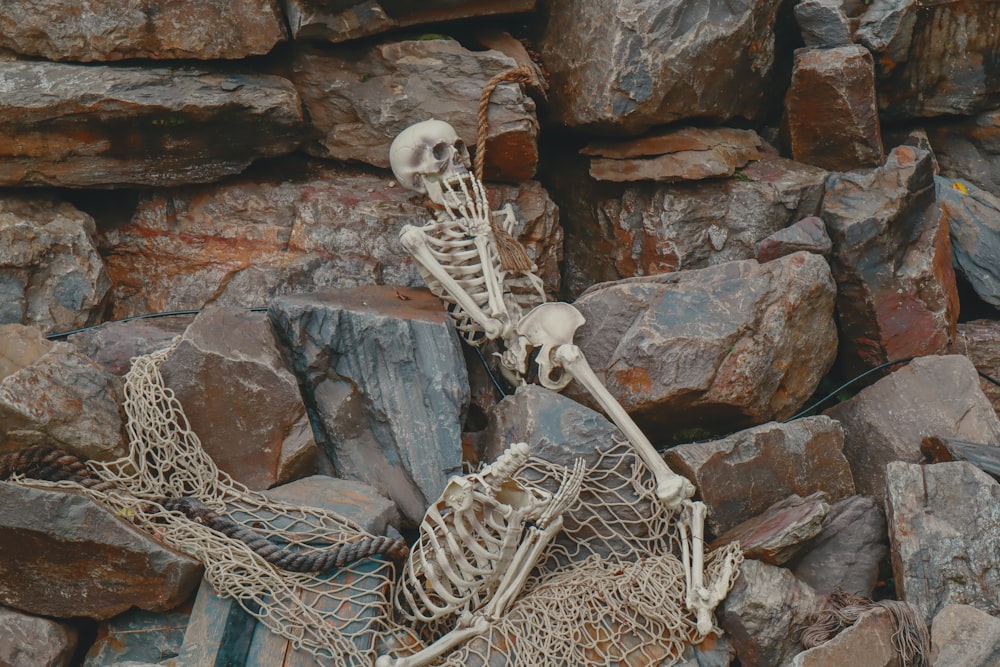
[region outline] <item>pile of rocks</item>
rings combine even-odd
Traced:
[[[928,436],[995,447],[1000,441],[1000,391],[976,373],[1000,377],[1000,70],[1000,3],[828,0],[722,3],[603,0],[431,1],[417,4],[310,0],[217,0],[198,2],[10,1],[0,8],[0,453],[44,443],[105,462],[125,452],[121,379],[132,357],[178,342],[161,370],[207,450],[222,468],[249,487],[307,504],[334,507],[376,534],[411,529],[463,463],[488,460],[516,439],[562,464],[607,444],[618,432],[572,384],[562,396],[533,385],[501,394],[422,284],[397,232],[431,215],[388,172],[388,144],[408,124],[433,117],[448,121],[474,147],[480,91],[493,76],[523,65],[535,72],[535,84],[501,83],[488,106],[485,174],[491,201],[514,204],[518,233],[552,296],[572,301],[588,319],[576,339],[601,378],[677,470],[696,482],[716,544],[739,538],[747,555],[739,582],[717,614],[725,635],[689,653],[687,664],[762,667],[848,664],[895,665],[891,619],[877,610],[827,644],[804,651],[796,632],[835,590],[910,601],[932,629],[933,665],[986,665],[1000,647],[1000,582],[992,553],[1000,537],[1000,492],[989,457],[930,464],[920,446]],[[84,497],[0,482],[0,663],[34,665],[196,664],[200,630],[213,615],[198,563],[144,535]],[[798,412],[846,378],[909,357],[864,378],[848,399],[816,416]],[[200,311],[126,323],[115,320],[165,311]],[[233,664],[257,665],[247,643]]]

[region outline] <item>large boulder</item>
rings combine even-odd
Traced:
[[[1000,321],[985,319],[962,322],[957,326],[956,339],[949,349],[949,353],[961,354],[970,359],[977,370],[996,380],[1000,380]],[[979,385],[999,415],[1000,413],[1000,386],[982,377]]]
[[[824,258],[802,251],[761,265],[751,259],[702,269],[601,284],[586,292],[574,303],[587,320],[574,339],[608,389],[647,431],[654,442],[684,442],[698,436],[789,417],[808,399],[835,359],[837,340],[833,318],[834,285]],[[578,400],[590,400],[585,390],[574,382],[565,391]]]
[[[554,119],[564,125],[595,133],[638,134],[653,126],[691,118],[701,118],[721,122],[737,116],[753,118],[761,109],[775,60],[775,18],[782,3],[778,0],[731,2],[687,2],[683,0],[551,0],[540,7],[541,29],[534,42],[550,75],[549,103]]]
[[[111,283],[103,262],[95,246],[96,225],[93,218],[70,204],[46,197],[0,196],[0,323],[17,323],[34,325],[49,333],[76,329],[99,321],[109,303]]]
[[[290,153],[300,144],[304,117],[298,95],[290,82],[278,76],[194,68],[140,67],[120,65],[99,67],[37,61],[0,62],[0,169],[0,186],[40,185],[86,187],[138,184],[158,186],[211,181],[243,170],[256,159]]]
[[[81,4],[75,0],[43,0],[39,2],[6,2],[0,5],[0,45],[22,55],[42,57],[48,60],[86,61],[112,61],[137,58],[170,59],[233,59],[265,54],[286,37],[286,30],[278,0],[205,0],[195,3],[158,0],[133,0],[125,4],[112,0],[98,0]]]
[[[0,607],[0,664],[14,666],[20,665],[42,667],[70,667],[78,641],[78,632],[73,626],[49,619],[22,613],[12,609]]]

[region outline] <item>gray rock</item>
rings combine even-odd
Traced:
[[[927,136],[940,165],[940,176],[953,179],[965,179],[996,196],[1000,196],[1000,108],[971,117],[942,122],[926,127]]]
[[[96,226],[93,218],[67,203],[45,197],[0,196],[0,323],[18,323],[35,325],[49,333],[69,330],[95,323],[109,304],[111,283],[103,262],[95,247]]]
[[[688,183],[642,183],[620,184],[596,181],[588,175],[586,161],[578,156],[558,158],[558,168],[546,173],[566,229],[566,265],[564,273],[565,291],[575,297],[592,284],[632,277],[699,268],[753,257],[757,242],[805,217],[818,213],[827,171],[764,153],[761,158],[739,171],[741,177],[725,180],[713,179]]]
[[[82,667],[102,667],[132,663],[147,664],[159,664],[178,655],[190,617],[190,605],[186,604],[174,610],[155,612],[133,609],[100,623],[98,627],[98,638],[87,652]]]
[[[947,229],[935,199],[932,156],[928,151],[901,145],[891,152],[884,165],[873,170],[834,174],[828,177],[821,215],[835,247],[830,266],[838,285],[837,309],[841,338],[840,361],[846,375],[851,376],[890,360],[942,352],[949,343],[958,315],[958,300]]]
[[[111,0],[100,0],[82,5],[72,0],[44,0],[38,3],[6,2],[0,7],[0,45],[20,54],[54,60],[91,61],[111,61],[134,58],[171,59],[234,59],[265,54],[286,37],[286,31],[277,0],[207,0],[196,4],[163,2],[156,0],[134,0],[125,5]]]
[[[959,179],[948,179],[938,176],[935,180],[937,196],[942,213],[947,222],[950,234],[952,254],[956,271],[964,277],[981,300],[1000,308],[1000,269],[994,260],[1000,253],[1000,197],[979,188],[970,182]]]
[[[72,626],[52,620],[22,613],[16,610],[0,607],[0,664],[16,667],[70,667],[77,644],[79,634]]]
[[[957,327],[955,340],[949,348],[949,353],[961,354],[970,359],[977,370],[995,379],[1000,379],[1000,321],[983,319],[960,323]],[[1000,414],[1000,387],[981,377],[980,386],[996,411]]]
[[[164,383],[181,403],[192,431],[197,434],[205,451],[222,470],[251,489],[260,490],[313,473],[317,451],[308,428],[308,419],[295,376],[286,367],[265,313],[210,306],[197,316],[160,367]],[[291,449],[311,450],[312,456],[292,455]],[[287,463],[297,464],[289,469]]]
[[[810,616],[823,608],[823,599],[805,584],[799,581],[786,569],[747,559],[743,562],[739,578],[718,612],[719,624],[727,634],[743,667],[777,667],[788,663],[801,649],[795,634],[796,629],[807,622]]]
[[[916,605],[927,624],[946,606],[952,604],[969,604],[994,615],[1000,612],[1000,573],[997,569],[994,545],[1000,540],[1000,484],[990,476],[968,463],[959,461],[925,466],[894,461],[887,466],[886,506],[896,588],[899,598]]]
[[[67,343],[56,343],[45,340],[36,328],[16,324],[0,325],[0,433],[3,437],[2,450],[16,449],[38,444],[55,445],[83,458],[109,460],[119,457],[124,453],[123,419],[120,411],[121,380],[106,372]]]
[[[482,90],[494,75],[517,68],[517,61],[495,50],[472,52],[449,38],[379,43],[369,47],[345,46],[333,49],[299,46],[293,61],[291,75],[308,112],[314,135],[304,148],[313,155],[362,162],[385,168],[389,166],[389,146],[397,134],[413,123],[430,118],[449,122],[470,149],[477,145],[477,111]],[[539,130],[534,101],[524,93],[519,83],[505,82],[494,89],[489,110],[484,178],[515,183],[533,178],[538,159],[537,138]]]
[[[833,48],[808,48],[795,51],[791,84],[785,98],[786,119],[792,155],[795,160],[835,171],[843,171],[880,165],[884,158],[874,82],[874,65],[871,54],[863,46],[852,44]]]
[[[191,594],[201,578],[202,566],[198,561],[166,547],[84,496],[74,493],[33,488],[2,482],[0,486],[0,603],[33,614],[65,618],[86,617],[100,620],[115,616],[134,606],[151,611],[163,611],[177,606]]]
[[[694,481],[702,500],[709,508],[708,524],[717,535],[742,522],[760,514],[773,504],[794,494],[804,496],[823,491],[831,502],[854,494],[854,485],[849,468],[843,454],[844,436],[839,424],[827,417],[805,417],[786,423],[769,423],[739,432],[720,440],[676,446],[668,450],[664,457],[670,468]]]
[[[924,459],[919,447],[923,438],[932,435],[980,443],[1000,442],[1000,420],[979,387],[979,378],[971,362],[962,356],[951,355],[918,358],[858,393],[852,398],[824,412],[843,426],[846,445],[844,451],[851,468],[859,493],[885,500],[886,467],[889,462],[896,461],[915,463]]]
[[[868,667],[905,667],[893,644],[893,637],[896,633],[896,624],[893,616],[887,609],[875,608],[861,615],[856,622],[823,644],[797,654],[791,662],[791,667],[825,667],[854,665]]]
[[[706,268],[603,284],[590,289],[574,303],[588,321],[574,337],[599,378],[637,422],[649,431],[652,442],[678,442],[792,415],[808,398],[835,359],[836,335],[832,314],[834,286],[825,259],[810,253],[797,253],[763,264],[750,260]],[[584,389],[571,382],[565,393],[579,401],[590,400]]]
[[[98,67],[36,61],[0,62],[0,89],[6,91],[0,101],[0,186],[40,185],[86,187],[138,184],[158,186],[212,181],[243,170],[255,159],[290,153],[299,145],[304,124],[299,98],[291,82],[278,76],[250,73],[226,73],[209,69],[117,66]]]
[[[827,595],[839,589],[853,595],[870,598],[878,581],[880,563],[888,553],[888,539],[884,513],[874,498],[866,496],[852,496],[833,503],[822,524],[820,533],[812,540],[805,555],[796,562],[793,568],[796,577],[808,584],[818,593]]]
[[[341,479],[320,475],[313,475],[308,477],[274,487],[264,493],[270,498],[307,507],[315,507],[331,510],[355,522],[364,530],[374,535],[385,535],[388,527],[400,528],[400,515],[394,503],[367,484],[351,480]]]
[[[337,470],[338,476],[367,483],[395,501],[405,521],[419,523],[427,506],[439,497],[449,476],[461,473],[461,422],[470,397],[466,370],[455,327],[439,301],[426,290],[375,287],[333,291],[320,291],[310,295],[281,297],[272,301],[269,314],[278,337],[292,361],[317,437]]]
[[[549,104],[555,122],[594,133],[636,135],[653,126],[691,118],[703,118],[719,122],[738,116],[754,118],[766,93],[775,55],[774,22],[780,3],[775,0],[750,3],[692,3],[681,0],[587,0],[554,0],[540,6],[540,33],[534,41],[550,77]]]
[[[825,226],[821,218],[814,216],[809,216],[785,228],[774,233],[758,242],[754,249],[754,258],[761,262],[770,261],[798,251],[805,251],[827,256],[832,250],[832,242],[827,234]]]
[[[931,628],[932,653],[931,660],[932,667],[952,667],[958,665],[965,667],[994,667],[1000,655],[1000,619],[970,605],[958,604],[946,606],[940,610],[934,618]]]
[[[490,16],[534,11],[535,0],[426,0],[418,4],[359,0],[332,3],[326,0],[282,0],[294,39],[308,39],[321,38],[334,42],[346,41],[405,27],[466,18]]]
[[[794,6],[794,15],[806,47],[838,47],[852,43],[852,36],[850,30],[850,25],[845,9],[843,0],[803,0]]]
[[[138,320],[110,322],[69,335],[65,340],[110,373],[119,376],[124,376],[130,368],[132,358],[151,353],[169,346],[175,337],[183,333],[195,316],[190,314]]]

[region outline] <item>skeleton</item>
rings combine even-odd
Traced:
[[[579,347],[572,343],[576,330],[586,322],[582,314],[569,303],[548,302],[534,266],[517,272],[506,270],[500,261],[499,236],[512,233],[516,218],[510,203],[499,211],[491,211],[482,183],[470,173],[468,149],[451,126],[441,121],[429,120],[411,126],[398,135],[390,149],[390,166],[401,185],[426,195],[438,208],[435,219],[422,226],[406,225],[400,232],[401,241],[417,262],[421,274],[430,290],[446,304],[463,339],[475,346],[490,340],[501,344],[500,364],[508,377],[523,383],[530,357],[535,350],[539,382],[545,387],[559,392],[574,379],[587,389],[627,438],[636,454],[656,478],[656,496],[671,510],[686,509],[682,518],[692,530],[682,529],[689,609],[696,613],[700,627],[711,626],[711,613],[723,594],[703,584],[703,538],[704,504],[689,501],[695,492],[692,483],[669,468],[646,437],[596,376]],[[505,600],[517,594],[512,588],[478,588],[473,598],[491,590]],[[448,577],[449,584],[459,586],[459,580]],[[457,601],[447,608],[456,610]]]
[[[455,628],[425,649],[403,658],[380,657],[375,667],[417,667],[432,662],[459,644],[483,632],[504,613],[520,592],[543,551],[562,526],[562,513],[576,502],[583,477],[582,460],[569,472],[555,494],[520,484],[512,478],[528,459],[528,445],[516,442],[495,462],[476,474],[451,478],[438,502],[429,508],[420,527],[420,536],[412,550],[396,593],[396,607],[409,621],[432,622],[457,616]]]

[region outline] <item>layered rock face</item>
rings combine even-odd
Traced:
[[[160,351],[159,376],[184,428],[219,468],[208,474],[311,512],[332,511],[358,531],[410,541],[438,496],[460,505],[454,477],[496,459],[514,442],[526,442],[538,466],[527,479],[552,494],[561,486],[553,471],[581,460],[591,476],[585,502],[567,508],[552,558],[578,567],[603,558],[610,578],[642,570],[661,553],[615,564],[620,549],[649,537],[657,510],[633,473],[623,434],[578,380],[557,393],[539,385],[533,365],[523,384],[497,370],[501,344],[463,345],[447,306],[433,296],[399,232],[448,213],[397,183],[389,166],[390,143],[408,125],[431,118],[447,121],[481,168],[491,210],[508,209],[510,233],[524,248],[547,299],[571,301],[585,321],[571,336],[600,381],[708,508],[706,543],[714,550],[739,541],[745,557],[738,582],[715,616],[720,634],[680,653],[620,623],[581,623],[569,641],[593,641],[594,664],[772,667],[853,664],[993,665],[1000,594],[994,558],[1000,493],[1000,3],[862,0],[435,0],[419,3],[342,0],[10,0],[0,2],[0,664],[89,667],[225,664],[241,667],[312,664],[301,641],[280,635],[247,604],[213,593],[217,572],[65,481],[52,485],[75,457],[125,476],[138,465],[119,458],[137,447],[136,400],[125,379],[136,357]],[[385,559],[370,558],[324,579],[340,624],[369,655],[417,650],[417,638],[384,622],[394,594]],[[802,631],[846,594],[873,607],[835,636],[806,647]],[[510,615],[512,636],[494,642],[482,663],[509,664],[529,623],[522,609]],[[917,658],[900,646],[899,619],[909,619]],[[636,603],[648,623],[677,624]],[[544,591],[545,575],[535,569],[528,585]]]

